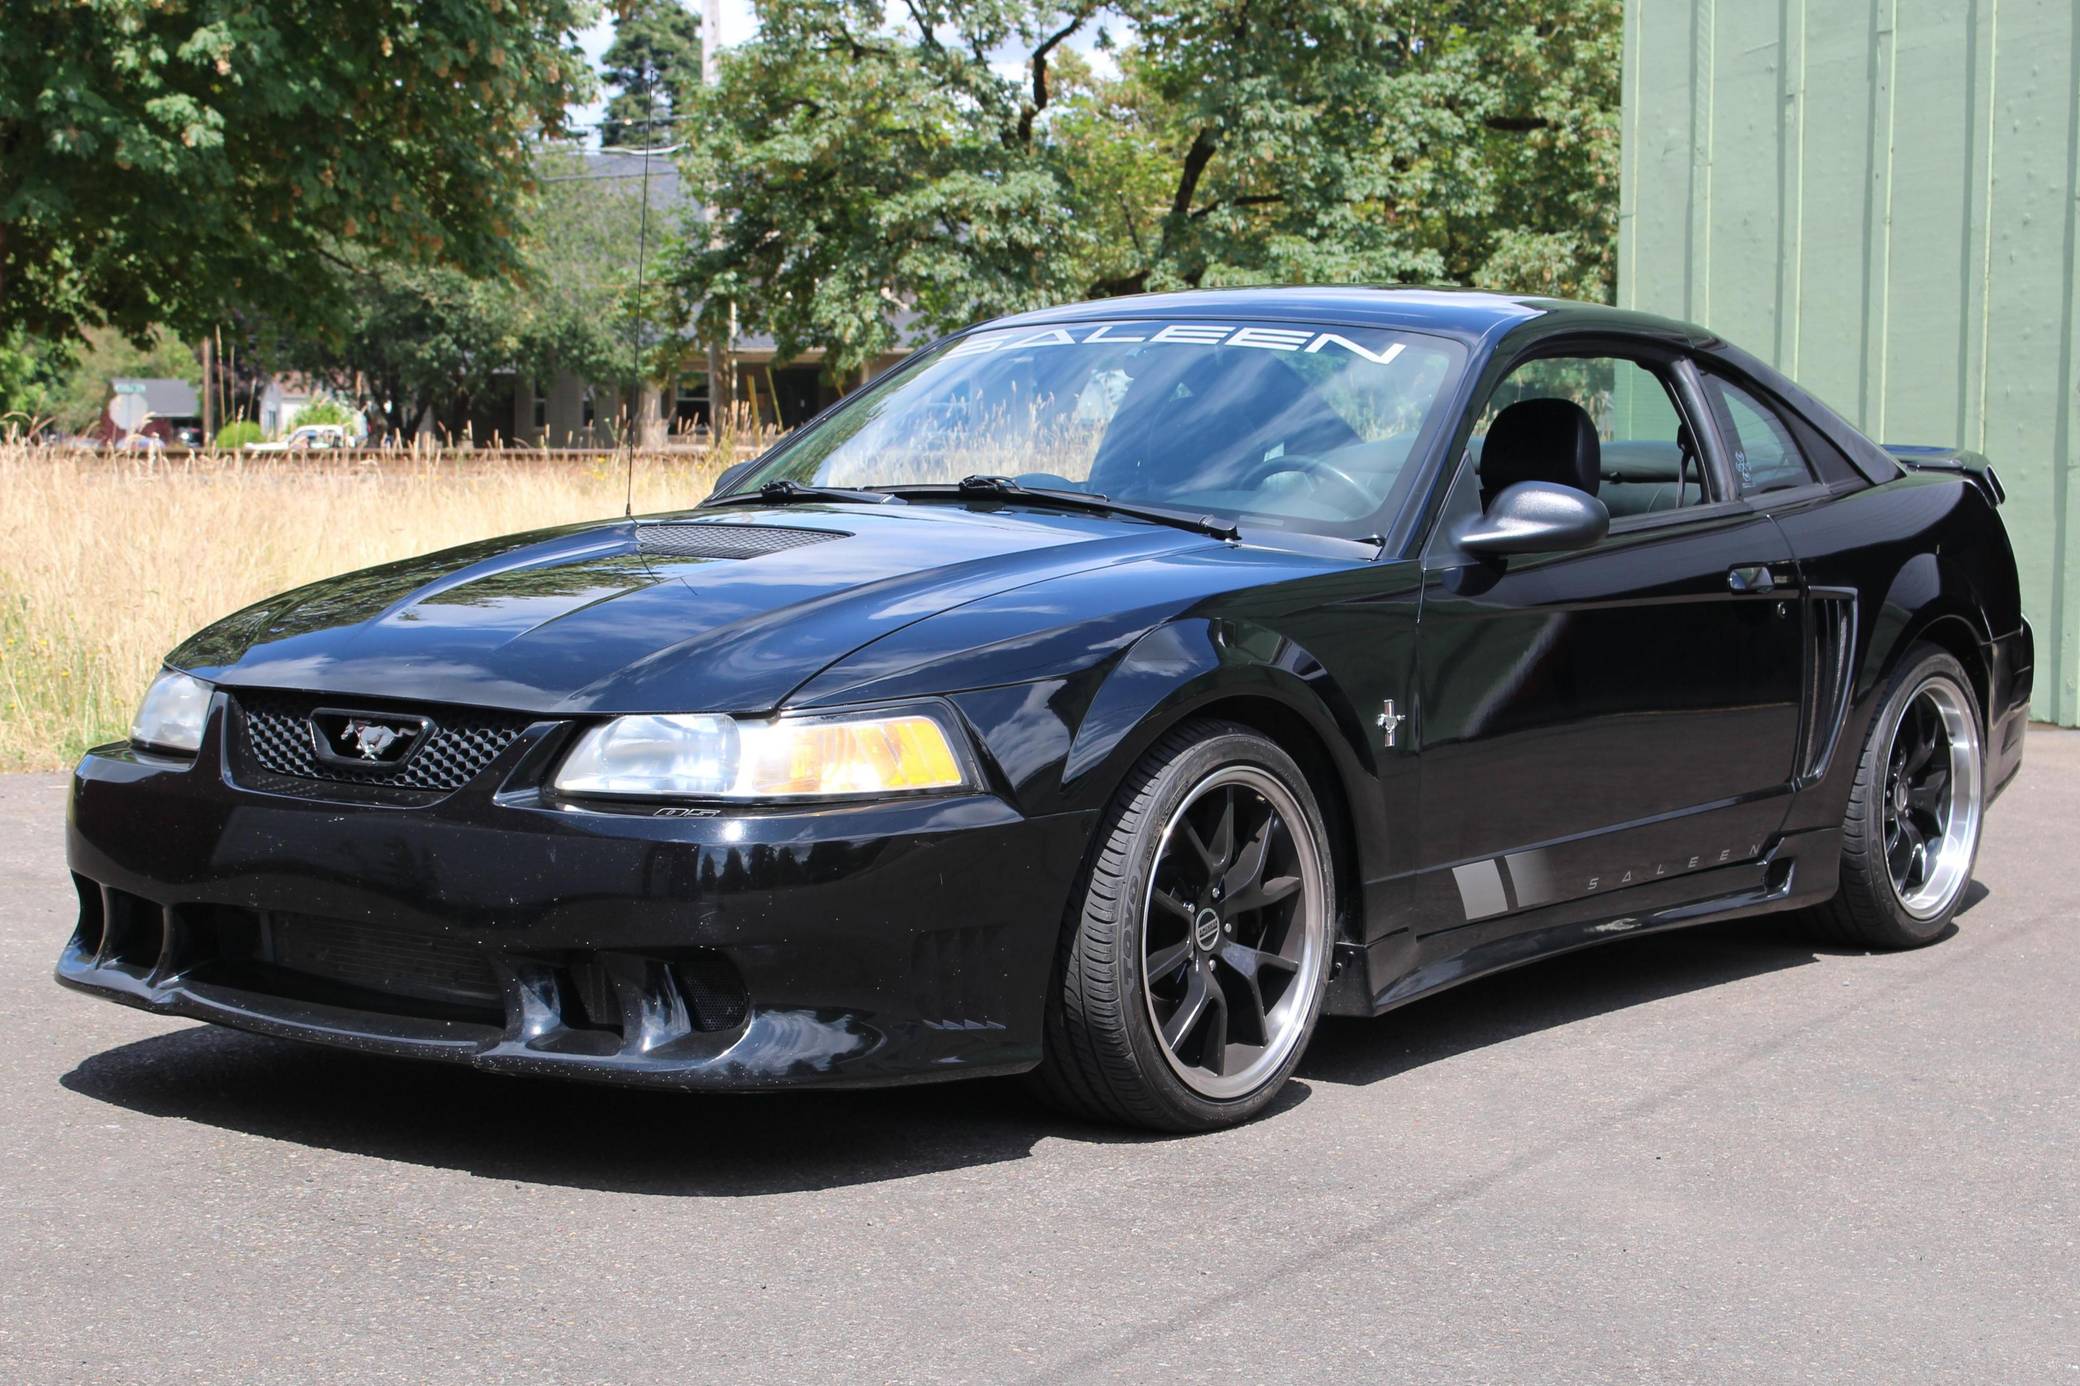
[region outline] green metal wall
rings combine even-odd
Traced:
[[[2011,495],[2004,512],[2021,564],[2027,609],[2037,634],[2036,716],[2080,725],[2080,490],[2074,476],[2080,419],[2080,310],[2076,310],[2076,211],[2080,200],[2080,2],[2059,0],[1627,0],[1619,303],[1701,322],[1775,363],[1882,441],[1963,444],[1991,457]]]

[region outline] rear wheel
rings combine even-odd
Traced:
[[[1100,841],[1063,941],[1048,1011],[1046,1055],[1036,1081],[1057,1104],[1091,1117],[1174,1131],[1205,1130],[1245,1120],[1267,1105],[1298,1063],[1319,1013],[1329,962],[1333,880],[1322,817],[1303,773],[1277,745],[1238,725],[1200,721],[1171,732],[1135,767],[1100,831]]]
[[[1845,818],[1840,884],[1836,898],[1810,912],[1810,923],[1829,941],[1864,947],[1905,948],[1932,943],[1947,927],[1971,878],[1983,818],[1984,778],[1980,714],[1970,680],[1955,658],[1931,646],[1918,646],[1909,654],[1868,734]]]

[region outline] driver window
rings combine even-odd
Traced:
[[[1615,523],[1631,516],[1677,510],[1709,500],[1703,479],[1705,471],[1690,432],[1664,379],[1652,369],[1628,359],[1606,356],[1557,356],[1528,361],[1503,380],[1476,422],[1471,447],[1475,462],[1492,421],[1511,404],[1530,399],[1566,399],[1580,406],[1590,418],[1600,443],[1599,492]]]

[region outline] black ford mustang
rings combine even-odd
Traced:
[[[1328,289],[1213,292],[1084,304],[996,322],[933,345],[724,481],[694,510],[486,542],[309,586],[228,617],[173,652],[126,741],[89,752],[74,779],[68,845],[82,912],[57,969],[64,984],[143,1008],[279,1035],[492,1069],[712,1090],[896,1082],[1031,1070],[1056,1101],[1097,1116],[1174,1130],[1213,1127],[1257,1112],[1293,1070],[1320,1013],[1370,1015],[1478,974],[1588,943],[1734,915],[1796,909],[1833,939],[1897,948],[1941,937],[1969,881],[1985,807],[2020,765],[2033,658],[1994,475],[1976,455],[1875,446],[1780,374],[1696,327],[1597,307],[1468,293]]]

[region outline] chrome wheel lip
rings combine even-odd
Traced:
[[[1938,817],[1942,830],[1921,881],[1910,888],[1887,856],[1886,875],[1896,900],[1909,916],[1921,922],[1936,918],[1953,906],[1970,880],[1982,816],[1982,758],[1977,720],[1966,697],[1951,678],[1938,673],[1922,679],[1902,702],[1890,730],[1884,763],[1887,769],[1880,806],[1881,821],[1890,823],[1901,809],[1907,786],[1893,771],[1903,731],[1918,705],[1925,700],[1939,721],[1946,744],[1939,753],[1947,756],[1948,779]]]
[[[1216,1101],[1236,1100],[1254,1094],[1290,1058],[1305,1034],[1328,950],[1325,898],[1327,877],[1323,854],[1297,798],[1277,777],[1252,765],[1229,765],[1212,771],[1195,784],[1169,815],[1151,861],[1144,889],[1135,952],[1144,1007],[1154,1042],[1177,1077],[1199,1097]],[[1288,826],[1287,835],[1296,849],[1301,883],[1294,921],[1302,940],[1296,977],[1265,1017],[1272,1030],[1269,1042],[1237,1072],[1220,1074],[1184,1061],[1165,1039],[1148,968],[1148,934],[1158,871],[1187,812],[1208,794],[1236,784],[1262,795]]]

